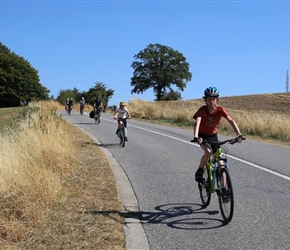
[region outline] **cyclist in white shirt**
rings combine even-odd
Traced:
[[[119,105],[120,105],[118,109],[117,108],[117,113],[115,114],[114,119],[117,119],[118,123],[118,128],[116,132],[117,135],[119,133],[117,132],[121,129],[122,123],[123,122],[125,130],[125,140],[128,141],[127,135],[128,136],[127,126],[127,122],[125,118],[131,119],[131,115],[127,108],[126,107],[126,103],[123,101],[121,101]]]

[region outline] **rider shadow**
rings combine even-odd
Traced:
[[[80,125],[96,125],[94,123],[88,122],[81,122],[79,123],[75,123],[73,124]]]
[[[128,219],[132,219],[139,220],[143,224],[163,224],[174,229],[185,230],[205,230],[217,228],[227,225],[224,221],[214,218],[209,218],[208,215],[213,216],[220,213],[216,210],[210,211],[203,210],[203,207],[199,204],[195,204],[186,203],[182,204],[170,204],[162,205],[155,207],[156,212],[136,211],[130,211],[126,207],[124,211],[91,211],[86,213],[97,215],[102,214],[102,215],[111,217],[112,214],[118,214],[122,217]],[[136,222],[133,220],[127,220],[125,224],[128,225]],[[206,216],[198,217],[194,215],[205,215]]]
[[[99,143],[101,144],[97,144],[97,146],[105,148],[117,148],[121,147],[120,144],[121,143]]]
[[[120,147],[120,144],[118,143],[109,143],[103,144],[105,143],[99,143],[99,144],[95,142],[91,143],[93,142],[86,142],[86,144],[89,144],[94,145],[99,147],[108,148],[113,148],[117,147],[116,148]]]
[[[223,221],[215,218],[209,218],[208,215],[213,216],[219,214],[219,211],[215,210],[210,211],[208,210],[204,210],[200,204],[195,204],[185,203],[183,204],[171,204],[161,205],[154,208],[158,211],[156,212],[143,212],[145,211],[134,212],[140,221],[144,224],[164,224],[172,228],[186,230],[201,230],[217,228],[227,225]],[[201,215],[199,214],[207,216],[199,217],[193,215]],[[208,222],[211,221],[211,223]]]

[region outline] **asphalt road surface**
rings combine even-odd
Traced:
[[[136,218],[141,222],[140,226],[144,233],[148,248],[152,250],[203,249],[264,249],[290,249],[290,179],[289,148],[246,140],[239,144],[227,145],[228,151],[228,163],[233,184],[235,201],[234,215],[232,221],[228,224],[223,223],[217,197],[214,193],[210,204],[207,208],[202,209],[197,186],[194,177],[202,152],[198,145],[189,142],[193,136],[193,131],[142,122],[132,119],[128,121],[128,141],[123,149],[119,146],[116,134],[117,123],[111,114],[103,113],[100,124],[96,125],[87,113],[82,116],[77,112],[73,112],[69,115],[62,111],[61,116],[98,140],[98,145],[109,152],[112,159],[120,165],[129,181],[138,206],[138,210],[131,214],[133,225]],[[135,242],[130,249],[145,249],[146,247],[143,243],[138,244],[139,236],[136,229],[134,236]],[[221,135],[219,139],[226,139]],[[130,229],[130,219],[128,225]]]

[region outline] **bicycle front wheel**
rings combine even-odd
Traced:
[[[218,191],[219,203],[221,214],[225,222],[227,223],[231,221],[233,216],[234,208],[234,196],[232,184],[229,172],[227,168],[221,168],[219,175],[220,187]]]
[[[119,135],[120,141],[121,148],[122,147],[126,146],[125,145],[125,135],[123,127],[120,131],[120,137]]]
[[[204,172],[203,177],[203,182],[199,183],[198,184],[199,191],[201,200],[204,208],[208,206],[210,203],[211,197],[210,186],[209,171],[207,168]]]

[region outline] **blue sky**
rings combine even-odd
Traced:
[[[42,85],[50,90],[50,95],[57,96],[60,90],[76,88],[80,91],[87,91],[97,82],[103,82],[108,88],[115,90],[114,96],[109,100],[109,105],[118,104],[121,100],[128,101],[136,97],[144,100],[153,101],[155,97],[152,89],[149,89],[141,95],[131,94],[132,87],[130,83],[133,72],[131,65],[134,60],[134,56],[151,44],[158,43],[172,48],[183,54],[189,64],[192,77],[182,95],[183,100],[201,98],[206,87],[215,86],[220,90],[221,96],[229,96],[286,92],[286,72],[290,67],[290,1],[143,1],[84,1],[26,1],[0,0],[0,41],[12,51],[28,60],[38,72]]]

